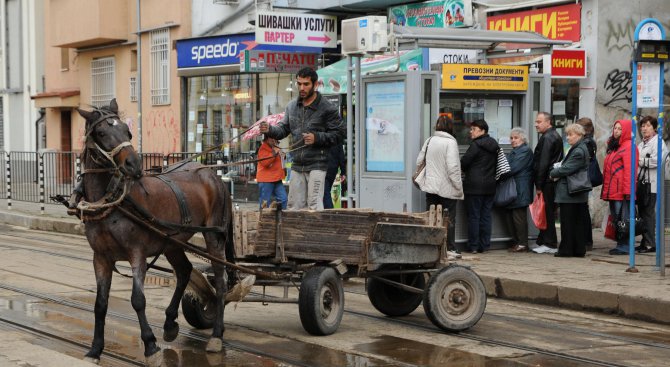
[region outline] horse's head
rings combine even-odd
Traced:
[[[138,178],[142,176],[142,169],[140,157],[134,149],[130,142],[132,136],[128,127],[125,123],[121,122],[118,113],[118,106],[114,98],[108,107],[97,108],[92,111],[88,111],[77,109],[80,115],[85,118],[86,122],[85,133],[85,140],[86,148],[90,153],[98,156],[97,162],[102,161],[104,165],[110,168],[116,168],[127,177]]]

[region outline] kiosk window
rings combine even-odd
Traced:
[[[502,96],[452,95],[442,94],[440,100],[440,115],[446,115],[450,117],[454,120],[454,135],[459,145],[469,145],[471,141],[469,135],[469,123],[478,119],[482,119],[486,120],[489,126],[489,135],[503,144],[509,144],[509,133],[512,128],[516,126],[520,126],[520,114],[521,98],[513,95],[507,96]]]
[[[393,81],[391,82],[378,82],[366,84],[365,99],[365,171],[370,172],[405,172],[404,158],[405,154],[405,81]]]

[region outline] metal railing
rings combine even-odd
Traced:
[[[75,152],[12,152],[0,151],[0,171],[3,177],[0,181],[0,199],[7,199],[11,208],[11,200],[49,204],[53,204],[49,197],[57,195],[69,196],[77,183],[77,179],[81,171],[81,153]],[[199,153],[184,152],[166,154],[156,153],[141,153],[143,171],[155,173],[160,172],[167,166],[191,157],[195,157]],[[247,163],[215,169],[219,175],[229,177],[233,183],[247,183],[255,179],[256,169],[256,163]],[[224,156],[222,152],[212,152],[197,158],[198,162],[208,165],[215,165],[221,162],[225,164],[235,162],[242,162],[254,159],[255,153],[240,153]]]

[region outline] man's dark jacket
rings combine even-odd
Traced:
[[[495,194],[496,186],[495,176],[497,159],[497,153],[499,146],[497,142],[487,134],[485,134],[474,139],[461,159],[461,169],[465,175],[463,183],[463,190],[466,195],[491,195]]]
[[[293,158],[292,170],[299,172],[307,172],[313,170],[326,170],[328,165],[328,157],[330,147],[342,141],[346,134],[346,128],[340,117],[338,108],[322,97],[321,93],[317,92],[316,99],[308,106],[304,106],[300,98],[293,100],[287,105],[284,119],[276,126],[270,126],[267,135],[276,139],[282,139],[291,134],[293,143],[298,147],[303,146],[303,143],[295,144],[303,139],[302,134],[310,132],[314,134],[315,140],[313,144],[292,152]]]
[[[549,173],[552,168],[554,163],[561,161],[563,154],[563,140],[553,127],[551,127],[541,136],[535,148],[533,158],[533,172],[536,189],[543,190],[545,183],[550,182]]]
[[[326,182],[333,182],[337,176],[338,168],[342,176],[343,175],[346,176],[346,159],[344,151],[342,145],[338,143],[330,148],[329,154],[327,171],[326,176]]]

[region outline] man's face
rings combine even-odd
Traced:
[[[471,139],[475,139],[485,134],[485,130],[482,129],[476,126],[471,126],[470,129],[470,135]]]
[[[296,83],[298,87],[300,99],[304,99],[303,100],[311,98],[314,94],[315,90],[315,86],[309,77],[297,77],[297,81]]]
[[[550,119],[546,119],[546,118],[544,114],[539,114],[536,116],[535,123],[536,132],[543,133],[551,127]]]

